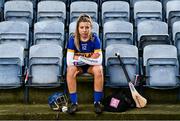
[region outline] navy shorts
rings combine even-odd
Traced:
[[[83,73],[87,73],[88,69],[90,66],[91,65],[86,65],[82,66],[78,66],[83,70]]]

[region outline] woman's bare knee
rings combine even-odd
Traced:
[[[74,76],[74,75],[78,70],[76,66],[69,66],[67,69],[67,76],[70,77]]]
[[[102,66],[94,66],[92,69],[94,76],[102,77],[103,75],[103,70]]]
[[[67,73],[74,72],[75,72],[79,69],[75,66],[68,66],[67,69]]]

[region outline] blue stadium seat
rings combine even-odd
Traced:
[[[26,83],[25,81],[25,102],[28,103],[29,101],[29,89],[30,87],[39,88],[48,88],[63,87],[64,83],[62,81],[62,67],[63,51],[61,46],[57,45],[42,44],[38,44],[30,47],[29,58],[29,68],[28,66],[29,77],[27,81]]]
[[[143,62],[144,70],[146,77],[146,86],[148,86],[152,88],[165,89],[169,89],[178,87],[180,83],[179,80],[178,75],[179,77],[179,66],[177,56],[177,50],[175,46],[171,45],[149,45],[145,47],[143,52]]]
[[[65,23],[66,17],[66,6],[64,2],[60,1],[42,1],[38,3],[37,12],[37,21],[48,20],[55,20]]]
[[[37,9],[37,1],[39,0],[4,0],[5,2],[10,1],[28,1],[32,2],[33,6],[33,17],[34,21],[33,19],[34,23],[36,21]],[[32,33],[31,31],[30,34]],[[30,27],[32,27],[31,25]],[[32,37],[31,36],[31,38],[32,38]]]
[[[97,3],[98,5],[99,1],[100,0],[69,0],[70,2],[71,3],[77,1],[92,1]]]
[[[104,2],[102,5],[102,25],[106,22],[108,21],[117,20],[130,21],[130,7],[128,2],[122,1],[106,1],[108,2]]]
[[[69,35],[72,35],[75,31],[76,26],[76,22],[75,21],[71,23],[70,22],[69,29]],[[99,37],[99,24],[95,22],[93,22],[93,26],[92,31],[93,32],[97,34]]]
[[[180,4],[180,1],[168,1],[166,4],[166,19],[169,26],[171,28],[173,23],[176,21],[179,21],[180,19],[180,6],[179,8]]]
[[[177,21],[173,23],[172,30],[172,35],[173,35],[172,39],[174,44],[177,48],[178,57],[180,58],[180,21]]]
[[[60,45],[63,49],[64,45],[64,24],[62,22],[56,21],[40,21],[42,22],[38,22],[34,24],[34,44],[53,44]]]
[[[147,20],[148,21],[143,21],[138,24],[137,29],[138,41],[138,45],[139,49],[143,49],[146,45],[153,44],[171,44],[171,42],[169,38],[168,30],[168,26],[167,23],[161,21],[157,21]]]
[[[33,5],[31,1],[22,1],[18,0],[20,1],[9,1],[5,2],[4,7],[4,19],[7,20],[13,20],[18,21],[16,20],[23,21],[27,21],[25,22],[29,23],[30,27],[32,27],[33,19]]]
[[[65,3],[67,5],[69,0],[38,0],[38,2],[43,1],[61,1]]]
[[[108,46],[112,44],[132,44],[134,43],[133,36],[133,27],[132,23],[124,21],[108,21],[110,22],[106,22],[103,27],[104,28],[103,33],[103,45],[104,43],[103,47],[104,49]]]
[[[134,7],[135,2],[140,1],[160,1],[161,3],[161,0],[130,0],[132,3]]]
[[[124,1],[129,3],[130,4],[132,0],[100,0],[100,4],[101,6],[104,2],[111,1]]]
[[[135,1],[134,8],[134,17],[135,27],[137,27],[138,23],[145,20],[157,20],[162,21],[162,6],[161,2],[157,1],[137,1],[136,3]]]
[[[178,0],[161,0],[163,7],[164,13],[166,10],[166,5],[168,1],[180,1]]]
[[[36,5],[38,0],[3,0],[4,2],[11,1],[31,1],[33,3],[33,7],[35,11],[33,12],[36,12]]]
[[[13,43],[8,43],[10,44],[0,44],[0,89],[6,89],[17,88],[21,86],[22,86],[23,82],[23,75],[24,57],[24,49],[21,45]]]
[[[24,47],[26,49],[28,49],[29,43],[29,27],[28,23],[20,21],[2,21],[4,22],[0,22],[0,42],[1,44],[6,43],[17,43]]]
[[[77,19],[81,13],[86,13],[90,15],[94,22],[98,22],[98,6],[96,2],[90,1],[74,1],[76,2],[72,2],[70,5],[70,23],[77,20]]]
[[[67,0],[68,4],[67,7],[68,9],[69,7],[72,2],[81,1],[85,1],[90,2],[88,1],[92,2],[96,2],[99,6],[100,5],[100,1],[102,0]],[[66,0],[65,0],[65,1],[66,1]]]
[[[62,75],[62,64],[63,52],[62,47],[58,45],[40,44],[39,45],[35,45],[30,47],[29,58],[29,73],[30,77],[27,84],[33,86],[43,87],[60,86],[60,79]]]
[[[81,1],[85,1],[90,2],[88,1],[92,2],[96,2],[99,6],[100,5],[100,1],[102,0],[68,0],[69,2],[69,6],[72,2]]]
[[[115,53],[119,53],[121,57],[124,64],[125,64],[125,68],[126,68],[132,82],[135,83],[136,74],[137,76],[139,73],[138,55],[138,49],[137,47],[133,45],[117,44],[112,44],[108,46],[105,51],[105,62],[106,74],[105,74],[107,78],[106,85],[106,86],[115,87],[127,87],[128,85],[127,78],[126,78],[119,61],[118,59],[115,55]]]

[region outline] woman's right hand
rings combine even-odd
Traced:
[[[75,55],[74,55],[73,59],[76,60],[78,60],[79,56]]]

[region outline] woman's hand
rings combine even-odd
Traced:
[[[92,59],[95,59],[99,57],[101,55],[98,53],[93,53],[91,56]]]
[[[75,55],[74,55],[73,59],[76,60],[78,60],[79,56]]]

